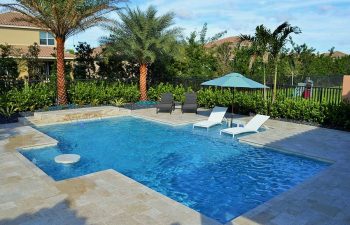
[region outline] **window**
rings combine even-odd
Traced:
[[[54,39],[54,37],[48,32],[40,32],[40,45],[53,45],[55,44]]]

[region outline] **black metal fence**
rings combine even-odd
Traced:
[[[281,85],[296,85],[299,83],[303,83],[307,80],[309,80],[313,81],[314,86],[321,87],[338,87],[342,86],[343,78],[344,75],[300,75],[292,77],[291,75],[280,75],[279,77],[278,84]],[[273,75],[269,75],[268,78],[268,82],[273,82]],[[262,82],[262,80],[257,80],[258,82]]]
[[[332,87],[314,86],[308,91],[304,86],[292,85],[277,85],[277,96],[279,97],[297,99],[307,99],[311,101],[316,101],[322,103],[326,103],[339,104],[342,100],[342,88],[338,87]],[[173,78],[168,82],[174,85],[182,85],[187,88],[188,87],[195,91],[202,89],[201,83],[202,83],[209,79],[199,79]],[[240,92],[244,92],[252,94],[258,94],[263,95],[265,90],[261,89],[243,89],[237,88],[236,91]],[[268,84],[269,88],[266,89],[266,93],[267,99],[272,99],[273,91],[273,84]],[[154,83],[155,86],[158,83]]]
[[[277,86],[277,98],[287,98],[299,100],[304,99],[321,103],[325,103],[338,104],[342,101],[342,88],[328,87],[313,87],[310,89],[306,89],[305,87],[297,86],[289,86],[286,85],[282,86]],[[251,94],[255,94],[264,95],[264,89],[237,89],[237,91],[244,92]],[[266,89],[266,93],[267,99],[272,99],[273,91],[273,87]]]

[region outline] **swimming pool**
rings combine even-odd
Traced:
[[[175,127],[138,118],[130,117],[120,117],[118,118],[45,126],[37,128],[41,131],[58,140],[58,146],[22,151],[20,152],[55,180],[62,180],[108,169],[113,169],[193,209],[222,223],[227,222],[292,187],[326,168],[329,164],[323,162],[284,153],[264,148],[255,147],[232,140],[232,136],[219,136],[220,126],[212,128],[208,132],[204,129],[192,129],[191,125]],[[54,163],[54,157],[63,153],[73,153],[81,155],[81,161],[74,165],[63,165]]]

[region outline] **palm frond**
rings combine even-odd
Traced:
[[[35,0],[15,0],[16,3],[8,4],[0,4],[0,6],[8,10],[20,13],[24,16],[16,19],[27,22],[49,30],[56,36],[67,38],[76,33],[96,25],[99,25],[108,21],[106,14],[119,9],[118,4],[126,1],[122,0]]]
[[[246,41],[253,42],[256,40],[256,37],[254,36],[241,34],[239,36],[240,42]]]
[[[152,6],[145,11],[141,11],[139,8],[133,9],[127,8],[125,11],[117,13],[119,14],[120,21],[115,21],[110,25],[104,26],[110,33],[110,37],[104,37],[100,40],[102,44],[108,44],[109,48],[116,52],[125,56],[129,60],[138,63],[146,63],[146,64],[154,62],[158,56],[168,54],[172,50],[170,46],[175,46],[173,45],[176,41],[176,37],[180,35],[181,31],[179,28],[173,27],[174,21],[174,13],[168,13],[157,16],[157,10]]]

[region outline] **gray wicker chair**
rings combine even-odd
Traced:
[[[197,110],[198,106],[197,101],[197,97],[196,93],[186,93],[185,96],[185,100],[183,104],[182,105],[182,113],[187,112],[195,112],[197,115]]]
[[[174,109],[174,101],[173,94],[169,93],[165,93],[163,94],[162,95],[161,100],[158,105],[157,103],[156,109],[156,113],[163,111],[170,112],[170,115]]]

